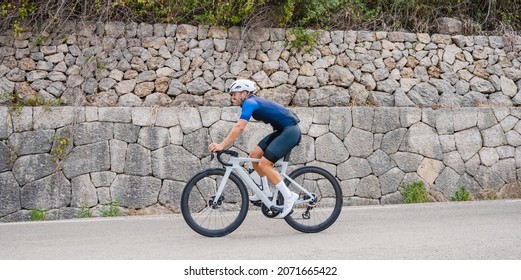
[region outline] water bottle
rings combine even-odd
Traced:
[[[256,185],[261,189],[262,189],[262,185],[260,176],[259,175],[254,169],[250,169],[249,172],[250,172],[250,176]]]

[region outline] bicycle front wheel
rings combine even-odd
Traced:
[[[229,178],[226,182],[223,192],[219,198],[215,197],[218,188],[224,178],[225,170],[217,168],[203,171],[197,174],[188,182],[183,191],[181,199],[181,211],[186,222],[193,230],[202,235],[210,237],[220,237],[229,234],[238,228],[245,218],[248,210],[248,195],[242,181],[233,173],[230,174]]]
[[[306,190],[306,192],[301,189],[295,184],[286,179],[285,182],[292,192],[299,194],[299,201],[305,201],[294,205],[293,213],[285,217],[286,222],[292,227],[297,230],[306,233],[314,233],[322,231],[331,226],[336,220],[340,214],[342,208],[343,202],[342,192],[339,183],[333,175],[324,169],[313,166],[307,166],[296,169],[288,176],[295,181],[298,185]]]

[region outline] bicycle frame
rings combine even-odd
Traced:
[[[237,157],[231,156],[224,168],[226,169],[224,177],[217,190],[213,204],[217,204],[231,173],[234,171],[246,185],[249,188],[254,192],[269,209],[273,210],[282,211],[282,207],[276,204],[277,195],[279,191],[276,189],[271,201],[260,188],[259,189],[250,176],[241,165],[241,163],[250,162],[259,162],[260,159],[253,158]],[[295,202],[295,205],[305,203],[311,201],[312,194],[287,175],[286,172],[289,162],[282,160],[280,173],[284,178],[288,180],[303,193],[307,194],[310,199],[302,200],[300,199]]]
[[[196,232],[204,236],[213,237],[219,237],[230,233],[237,229],[245,219],[248,212],[253,206],[259,207],[263,215],[269,218],[275,218],[286,210],[290,210],[290,214],[284,217],[285,221],[293,228],[303,233],[316,233],[326,229],[334,223],[340,214],[343,204],[341,187],[335,176],[323,168],[314,166],[293,167],[288,171],[290,157],[289,153],[275,164],[285,183],[298,198],[292,209],[286,208],[280,191],[275,188],[273,197],[255,183],[248,169],[250,163],[256,165],[260,160],[255,158],[239,157],[239,152],[230,150],[223,150],[211,155],[211,161],[216,157],[219,162],[225,168],[217,168],[213,166],[194,175],[186,185],[181,196],[181,210],[186,223]],[[251,192],[258,196],[259,201],[249,201],[248,196]]]

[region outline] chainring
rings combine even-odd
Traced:
[[[270,209],[265,205],[262,202],[261,210],[264,215],[269,218],[273,218],[279,215],[281,213],[278,211],[274,211]],[[276,200],[278,205],[282,205],[284,202],[283,196],[279,193]]]
[[[273,218],[280,214],[281,213],[277,211],[273,211],[266,206],[267,205],[262,204],[261,209],[262,213],[267,217],[269,218]]]

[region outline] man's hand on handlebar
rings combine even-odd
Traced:
[[[221,151],[225,148],[220,144],[216,143],[211,143],[208,148],[209,151],[212,152],[216,152]]]
[[[233,157],[238,157],[239,155],[239,153],[235,151],[222,149],[224,150],[216,151],[215,151],[218,161],[225,166],[232,166],[232,164],[228,163],[227,159],[226,161],[221,158],[222,155],[229,155]],[[211,156],[211,160],[215,159],[214,158],[214,153],[212,152]],[[212,144],[214,144],[213,142]],[[209,148],[210,150],[210,147]]]

